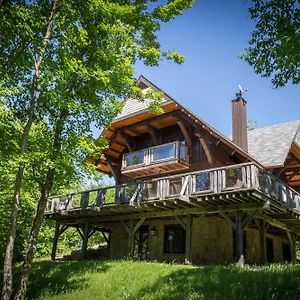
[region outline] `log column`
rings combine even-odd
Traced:
[[[55,229],[54,238],[52,247],[51,260],[55,260],[56,258],[56,254],[58,241],[60,228],[60,224],[57,222],[56,221]]]
[[[236,251],[238,260],[237,264],[242,267],[244,266],[245,262],[244,253],[244,249],[243,244],[244,246],[243,229],[242,222],[243,218],[242,213],[241,211],[238,211],[236,215]]]
[[[133,220],[130,220],[128,230],[128,249],[127,254],[128,252],[128,257],[133,257],[134,247],[134,235]]]
[[[292,262],[295,263],[297,262],[296,249],[296,241],[294,233],[292,232],[287,231],[287,235],[289,240],[290,245],[291,257]]]
[[[187,218],[186,231],[186,235],[185,252],[185,262],[186,264],[190,264],[191,262],[191,245],[192,229],[192,225],[193,219],[192,215],[188,215]]]
[[[82,254],[82,259],[85,259],[86,257],[88,243],[89,235],[89,225],[90,224],[86,223],[84,225],[83,232],[82,245],[82,249],[81,256]]]
[[[262,264],[266,264],[267,262],[267,255],[266,238],[266,234],[269,224],[264,221],[266,220],[262,220],[256,219],[255,222],[258,228],[260,236],[260,246],[261,258],[261,262]]]
[[[121,221],[122,224],[128,234],[128,246],[127,253],[128,257],[133,257],[134,253],[134,238],[135,234],[140,227],[144,222],[146,218],[145,217],[141,218],[135,226],[134,225],[133,219],[129,220],[129,225],[128,227],[124,221]]]

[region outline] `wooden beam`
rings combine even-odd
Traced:
[[[192,140],[189,132],[186,126],[182,121],[178,121],[177,123],[180,128],[184,138],[188,146],[191,146],[192,144]]]
[[[151,137],[154,144],[157,145],[159,144],[158,139],[158,134],[156,128],[152,127],[154,126],[148,125],[143,126],[146,128]]]
[[[132,136],[124,132],[127,129],[121,128],[123,129],[119,129],[117,132],[118,135],[122,136],[122,137],[126,142],[127,143],[131,145],[134,145],[135,144],[134,137],[135,136]],[[130,151],[132,151],[131,149]]]
[[[202,146],[206,156],[209,164],[212,164],[213,162],[213,156],[205,139],[201,136],[199,137],[198,137],[200,142]]]
[[[76,228],[76,230],[82,239],[83,239],[83,232],[81,232],[78,226],[74,227]]]
[[[240,210],[247,211],[256,210],[262,207],[264,203],[244,203],[246,204],[218,205],[208,205],[202,208],[180,208],[169,210],[160,211],[142,212],[143,213],[137,212],[133,212],[126,214],[110,216],[101,215],[100,213],[94,217],[90,216],[86,219],[82,218],[81,222],[85,221],[89,221],[91,223],[94,219],[96,223],[99,222],[99,216],[101,216],[101,221],[106,222],[113,221],[117,221],[133,219],[141,219],[142,217],[149,218],[173,217],[177,216],[181,216],[189,214],[197,215],[208,214],[217,214],[221,212],[235,212],[236,210]],[[61,223],[64,221],[60,221]]]
[[[134,227],[133,232],[134,235],[136,232],[144,222],[146,218],[144,216],[143,219],[142,217]]]
[[[244,230],[248,224],[252,221],[259,211],[260,210],[255,210],[253,211],[247,216],[243,219],[242,224],[242,230]]]
[[[109,238],[106,237],[108,236],[106,236],[104,231],[102,230],[100,231],[103,237],[107,243],[108,245],[109,243]],[[110,234],[110,233],[109,232],[109,234]]]
[[[175,216],[175,218],[177,221],[182,227],[186,232],[187,228],[187,227],[184,223],[180,218],[179,216]]]
[[[118,174],[117,170],[115,170],[115,168],[112,163],[108,160],[106,160],[106,162],[108,166],[111,171],[111,173],[113,176],[116,182],[118,182],[119,177]]]
[[[219,213],[231,226],[235,229],[236,229],[236,225],[234,221],[224,212],[219,212]]]
[[[192,231],[192,226],[193,216],[191,215],[187,215],[186,233],[185,258],[185,263],[187,264],[191,264],[191,249]]]
[[[182,119],[188,123],[190,125],[197,129],[205,139],[211,142],[216,144],[219,143],[219,139],[218,139],[211,134],[206,131],[201,125],[202,124],[197,123],[185,114],[186,113],[181,112],[177,112],[176,115],[178,120]]]
[[[156,116],[149,119],[138,122],[135,123],[130,125],[124,126],[123,125],[122,130],[126,131],[127,130],[133,129],[137,127],[148,125],[150,125],[155,122],[159,121],[163,119],[171,117],[175,119],[177,119],[177,116],[175,111],[171,111],[171,112],[161,114],[161,115]]]

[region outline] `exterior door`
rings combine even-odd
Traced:
[[[146,226],[140,226],[140,227],[136,233],[134,239],[134,252],[133,257],[136,259],[141,260],[145,260],[147,257],[148,251],[149,231],[149,226],[145,225]]]

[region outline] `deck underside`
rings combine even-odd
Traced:
[[[233,215],[238,211],[242,211],[265,221],[281,229],[300,233],[300,216],[296,210],[284,208],[279,202],[257,190],[236,190],[232,192],[209,195],[194,195],[190,197],[185,196],[171,197],[161,200],[157,199],[142,201],[137,203],[108,204],[98,207],[92,205],[85,208],[75,208],[54,213],[52,212],[45,214],[45,218],[55,220],[63,224],[70,225],[74,225],[86,222],[98,224],[103,226],[107,223],[123,220],[147,218],[148,219],[174,217],[174,216],[219,214],[228,216]]]

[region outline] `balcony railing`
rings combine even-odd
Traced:
[[[170,166],[173,164],[177,167],[182,166],[188,168],[189,164],[188,147],[184,144],[178,141],[173,142],[136,151],[124,154],[122,162],[122,173],[126,174],[129,176],[133,174],[134,175],[130,177],[136,177],[134,178],[143,177],[146,175],[151,175],[151,171],[158,170],[160,166],[164,166],[160,171],[166,172],[170,171],[165,166]],[[143,171],[139,177],[137,170],[142,169]]]
[[[258,190],[278,203],[284,208],[297,209],[300,213],[300,195],[290,187],[282,182],[276,177],[266,172],[255,164],[251,163],[243,164],[224,167],[171,176],[145,181],[137,181],[134,183],[96,189],[61,196],[57,196],[49,198],[47,209],[47,213],[58,212],[63,212],[73,210],[81,210],[89,207],[97,209],[106,206],[112,206],[124,204],[137,205],[142,202],[153,200],[162,200],[172,198],[177,198],[192,197],[197,198],[202,196],[219,194],[237,191]]]

